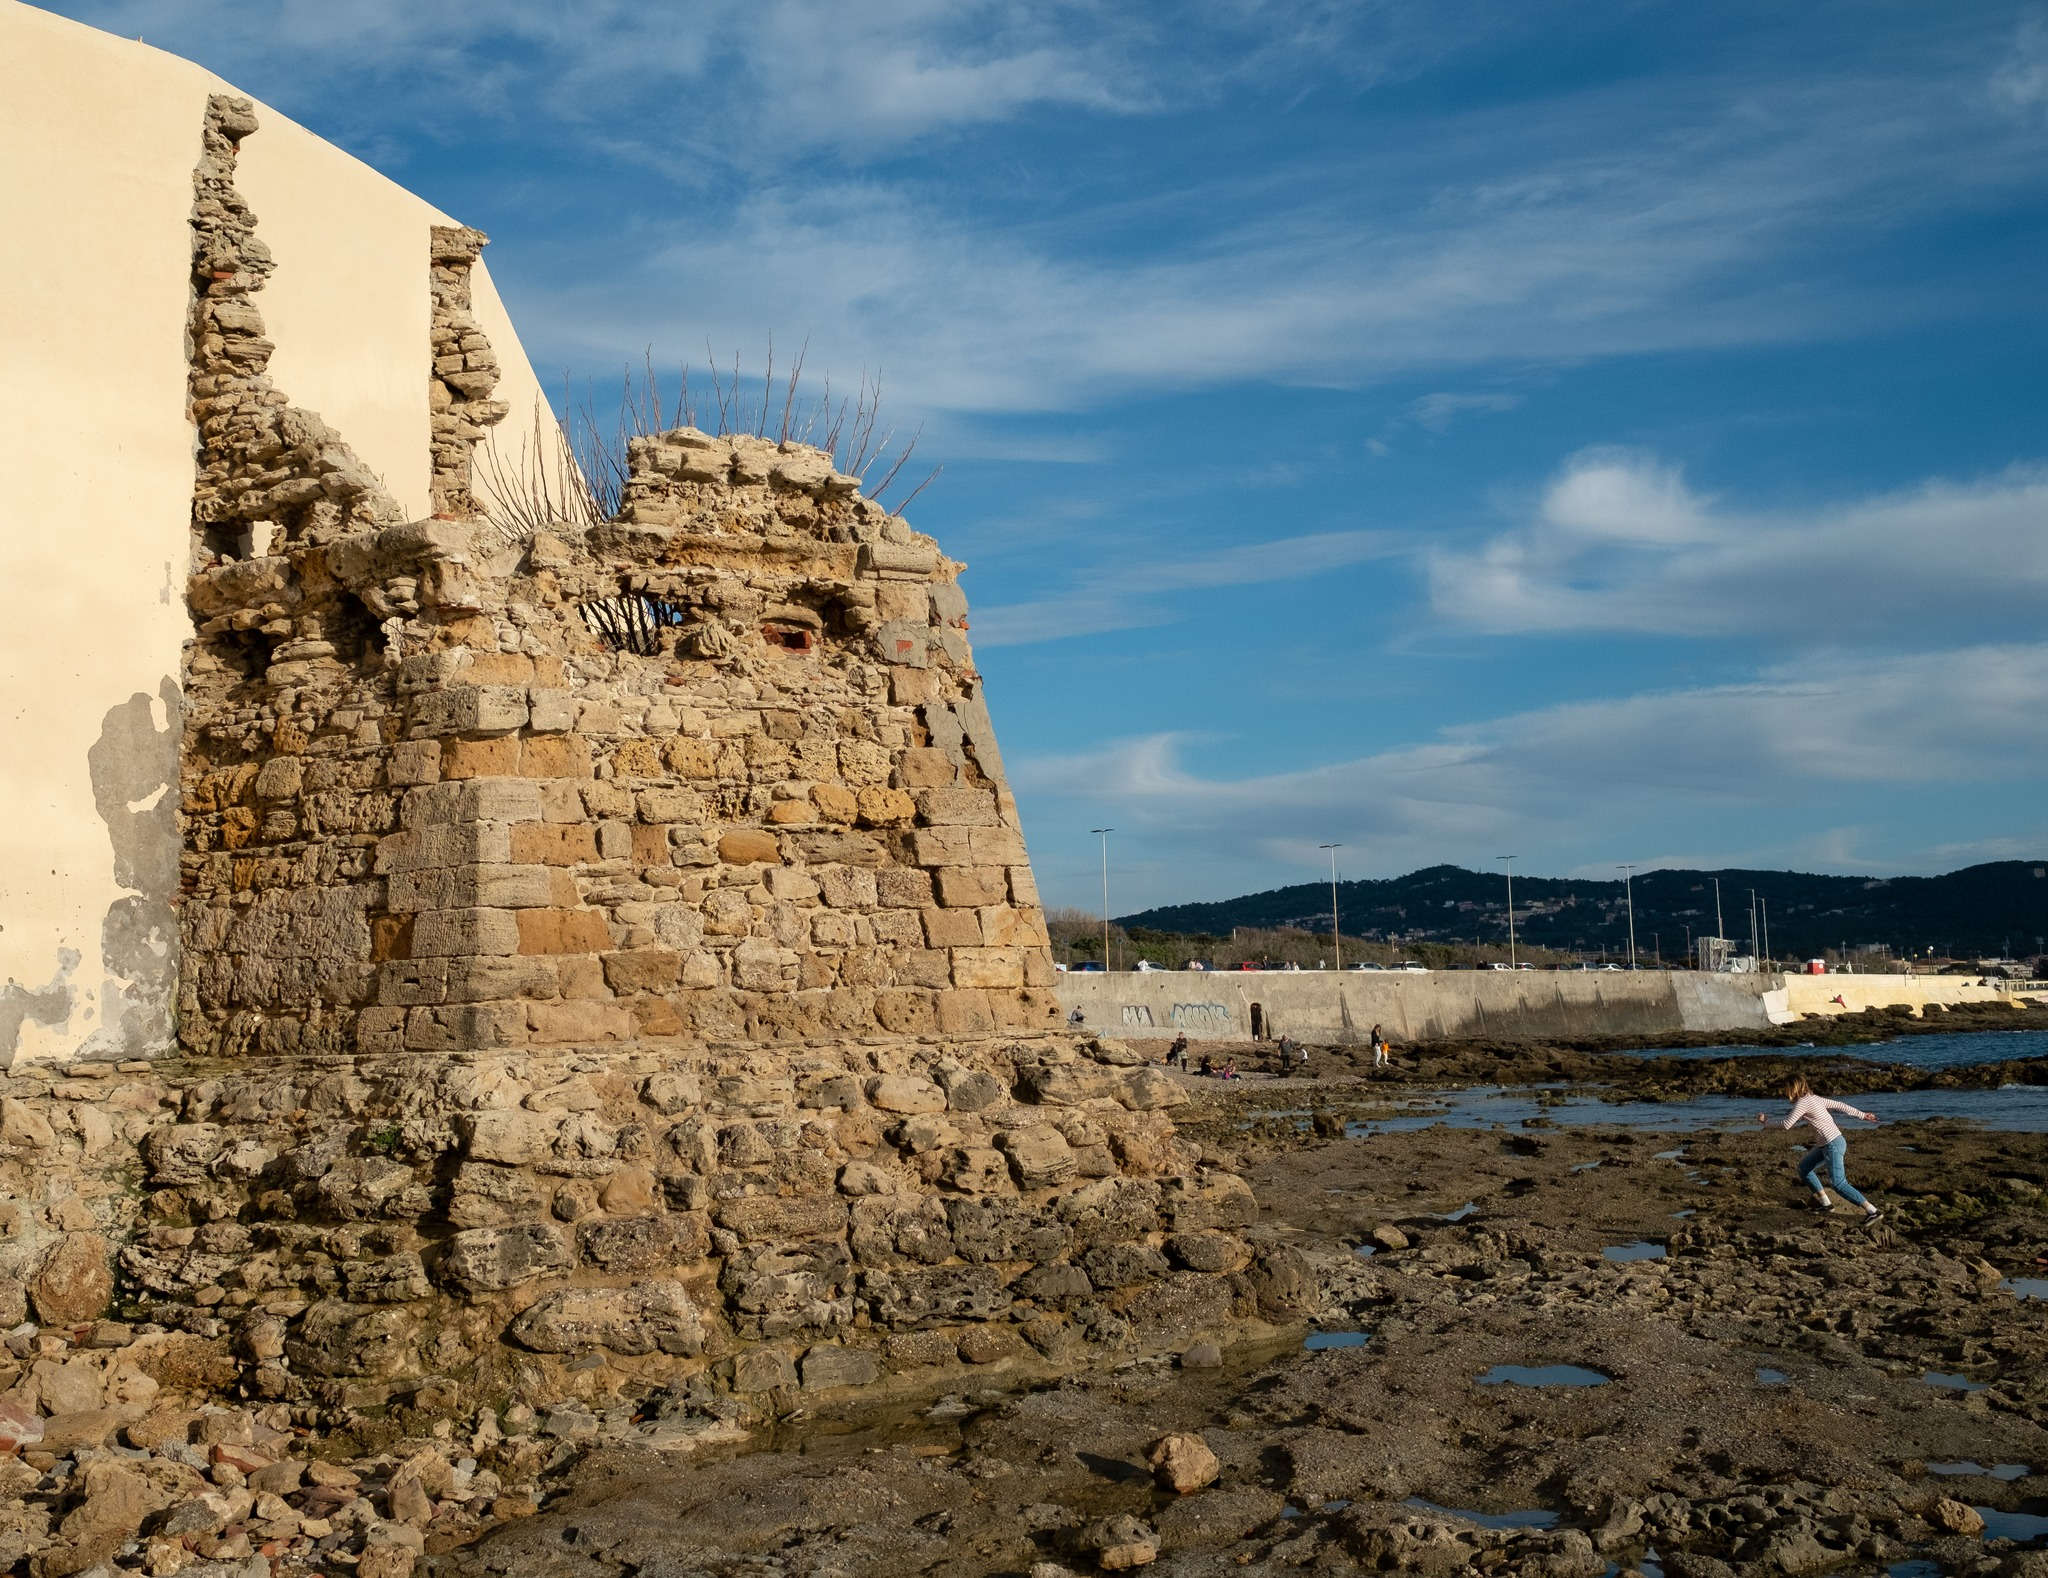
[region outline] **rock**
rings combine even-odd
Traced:
[[[1006,1130],[995,1136],[996,1147],[1005,1153],[1018,1187],[1027,1190],[1050,1187],[1066,1181],[1073,1176],[1076,1164],[1071,1148],[1056,1129],[1046,1125],[1031,1128]]]
[[[1984,1519],[1974,1508],[1954,1498],[1942,1497],[1935,1501],[1927,1514],[1929,1521],[1948,1533],[1969,1536],[1981,1535],[1985,1527]]]
[[[880,1372],[880,1361],[876,1354],[867,1350],[844,1347],[836,1344],[817,1344],[804,1355],[800,1368],[803,1388],[808,1391],[867,1385],[876,1379]]]
[[[1199,1230],[1172,1234],[1165,1241],[1164,1248],[1170,1260],[1178,1267],[1201,1272],[1224,1273],[1240,1270],[1250,1261],[1249,1247],[1234,1236],[1216,1230]]]
[[[81,1356],[59,1362],[47,1359],[37,1361],[30,1369],[42,1410],[52,1415],[98,1410],[104,1402],[102,1373],[92,1361]]]
[[[549,1294],[534,1303],[512,1323],[509,1335],[523,1346],[537,1352],[571,1353],[594,1347],[625,1355],[664,1353],[691,1357],[702,1351],[704,1317],[685,1287],[679,1282],[658,1279],[625,1289],[570,1289]]]
[[[933,1114],[945,1111],[948,1105],[946,1093],[934,1082],[919,1077],[904,1075],[883,1075],[869,1081],[866,1092],[869,1103],[880,1110],[904,1114]]]
[[[1105,1571],[1121,1571],[1149,1564],[1157,1559],[1159,1552],[1156,1535],[1151,1525],[1133,1515],[1122,1514],[1096,1520],[1083,1528],[1078,1537],[1080,1548],[1093,1554],[1098,1565]]]
[[[565,1235],[551,1224],[536,1223],[510,1227],[473,1229],[453,1234],[446,1243],[441,1269],[444,1278],[468,1292],[502,1291],[569,1268],[574,1258]]]
[[[28,1294],[39,1321],[54,1326],[77,1326],[96,1320],[106,1308],[114,1289],[109,1245],[96,1232],[71,1232],[64,1234],[29,1281]]]
[[[958,1356],[969,1364],[985,1365],[1020,1356],[1024,1350],[1024,1343],[1012,1329],[1003,1326],[980,1325],[966,1328],[957,1339]]]
[[[43,1422],[42,1450],[62,1455],[85,1448],[98,1448],[107,1444],[125,1421],[119,1410],[95,1408],[81,1411],[53,1415]]]
[[[17,1396],[0,1396],[0,1457],[38,1448],[44,1437],[44,1424],[33,1406]]]
[[[1188,1495],[1215,1482],[1221,1471],[1220,1461],[1199,1434],[1183,1432],[1166,1435],[1152,1444],[1147,1453],[1147,1460],[1161,1489],[1180,1495]]]
[[[1180,1361],[1182,1367],[1189,1369],[1213,1369],[1222,1367],[1223,1357],[1220,1345],[1214,1341],[1205,1339],[1194,1343],[1182,1353]]]
[[[57,1137],[47,1120],[29,1103],[10,1096],[0,1099],[0,1148],[17,1148],[30,1151],[54,1149]]]
[[[1406,1234],[1396,1227],[1389,1224],[1382,1224],[1372,1229],[1368,1236],[1369,1240],[1381,1250],[1390,1252],[1404,1250],[1410,1247],[1410,1241]]]

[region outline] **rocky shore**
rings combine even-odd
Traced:
[[[1876,1230],[1811,1209],[1789,1170],[1798,1142],[1778,1131],[1640,1132],[1622,1127],[1429,1128],[1346,1139],[1350,1120],[1429,1087],[1406,1070],[1394,1090],[1331,1071],[1312,1081],[1186,1081],[1182,1142],[1253,1185],[1257,1279],[1238,1303],[1274,1313],[1147,1343],[1140,1302],[1121,1358],[1061,1380],[1019,1343],[887,1397],[791,1387],[744,1406],[704,1383],[620,1388],[603,1351],[584,1354],[589,1399],[536,1410],[511,1397],[430,1397],[362,1412],[356,1428],[311,1432],[284,1405],[221,1400],[241,1361],[193,1334],[115,1324],[18,1326],[0,1358],[0,1392],[45,1406],[0,1411],[0,1568],[40,1578],[119,1570],[223,1578],[301,1571],[547,1578],[1059,1574],[1139,1568],[1181,1575],[1374,1569],[1593,1577],[1631,1570],[1682,1578],[1894,1571],[2044,1578],[2048,1561],[2048,1303],[2021,1296],[2048,1275],[2048,1138],[1929,1121],[1855,1133],[1851,1173],[1888,1213]],[[1615,1095],[1769,1090],[1777,1059],[1649,1060],[1526,1048],[1517,1067],[1591,1064]],[[1858,1062],[1859,1089],[1928,1071]],[[1443,1052],[1437,1070],[1479,1063],[1466,1048]]]

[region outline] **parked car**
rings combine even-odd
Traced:
[[[1137,973],[1156,973],[1163,972],[1164,967],[1149,960],[1141,959],[1132,967]]]
[[[1071,973],[1105,973],[1105,967],[1101,961],[1081,961],[1064,967]]]
[[[1390,967],[1393,971],[1404,973],[1430,973],[1427,967],[1416,961],[1402,961]]]
[[[1383,972],[1387,967],[1377,963],[1361,962],[1350,967],[1353,972]]]

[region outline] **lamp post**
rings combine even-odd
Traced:
[[[1637,969],[1632,900],[1632,864],[1619,864],[1617,868],[1624,870],[1625,893],[1628,921],[1629,955],[1629,969],[1633,971]]]
[[[1514,915],[1512,893],[1512,861],[1518,856],[1510,854],[1495,857],[1505,864],[1507,883],[1507,908],[1508,936],[1510,951],[1510,965],[1513,969],[1517,964],[1514,925]]]
[[[1103,967],[1106,973],[1111,969],[1109,935],[1110,928],[1109,915],[1109,893],[1107,871],[1107,834],[1116,830],[1112,827],[1099,827],[1090,831],[1101,838],[1101,862],[1103,917]]]
[[[1337,886],[1336,850],[1344,846],[1340,843],[1323,843],[1317,847],[1330,851],[1332,900],[1333,940],[1333,954],[1336,970],[1341,973],[1341,933],[1339,920]]]

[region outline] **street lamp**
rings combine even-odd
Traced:
[[[1110,929],[1109,910],[1109,892],[1107,872],[1107,834],[1116,830],[1112,827],[1101,827],[1091,830],[1091,834],[1100,836],[1102,853],[1101,860],[1103,917],[1103,967],[1106,973],[1111,969],[1109,934]]]
[[[1512,892],[1512,861],[1519,856],[1510,854],[1495,857],[1500,861],[1506,863],[1508,936],[1510,951],[1510,965],[1513,969],[1517,963],[1515,944],[1514,919]]]
[[[1633,926],[1632,885],[1632,864],[1619,864],[1617,868],[1624,870],[1625,894],[1627,903],[1629,950],[1629,968],[1632,972],[1637,968],[1636,961],[1635,938]]]
[[[1338,911],[1336,852],[1343,844],[1334,842],[1321,844],[1317,847],[1330,851],[1332,900],[1333,940],[1333,952],[1336,970],[1341,972],[1341,935]]]

